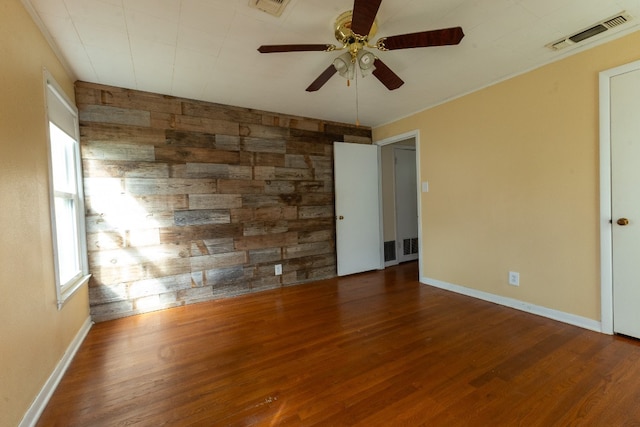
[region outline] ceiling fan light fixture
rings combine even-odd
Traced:
[[[362,76],[365,77],[369,75],[375,71],[375,60],[376,58],[374,54],[370,52],[363,50],[359,50],[357,57],[357,62],[361,72]]]
[[[333,64],[335,68],[339,75],[346,79],[350,80],[354,78],[355,70],[355,65],[352,59],[352,56],[350,52],[346,52],[334,59]]]

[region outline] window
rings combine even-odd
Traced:
[[[77,110],[60,89],[49,73],[45,71],[50,167],[50,186],[54,260],[58,308],[60,308],[69,297],[89,279],[87,263],[85,230],[84,225],[84,199],[82,189],[82,178]]]

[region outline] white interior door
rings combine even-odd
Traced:
[[[416,155],[415,149],[411,147],[398,146],[394,148],[395,165],[394,169],[395,173],[395,180],[396,234],[398,262],[403,262],[418,259],[418,217],[417,194]]]
[[[611,156],[612,238],[613,258],[612,262],[613,276],[613,324],[614,332],[640,338],[640,121],[640,69],[612,77],[610,83]]]
[[[337,275],[342,276],[377,269],[383,268],[383,257],[381,245],[382,237],[379,166],[379,146],[373,145],[335,142],[334,147],[334,162],[336,229]]]

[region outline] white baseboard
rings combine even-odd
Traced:
[[[440,280],[422,277],[419,282],[427,285],[450,291],[494,303],[537,315],[597,332],[603,332],[601,322],[591,319],[537,305],[510,298],[497,295],[441,281]]]
[[[91,317],[88,317],[70,344],[62,358],[59,362],[28,410],[19,425],[19,427],[34,427],[58,385],[79,348],[86,337],[93,324]]]

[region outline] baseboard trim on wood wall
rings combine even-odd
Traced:
[[[18,427],[30,427],[35,426],[39,418],[57,387],[74,357],[87,335],[93,324],[90,315],[85,321],[65,352],[63,356],[36,397],[20,423]]]
[[[514,299],[493,294],[465,287],[426,277],[421,277],[420,282],[423,284],[465,295],[501,305],[569,324],[597,332],[603,332],[602,323],[598,321],[580,316]]]

